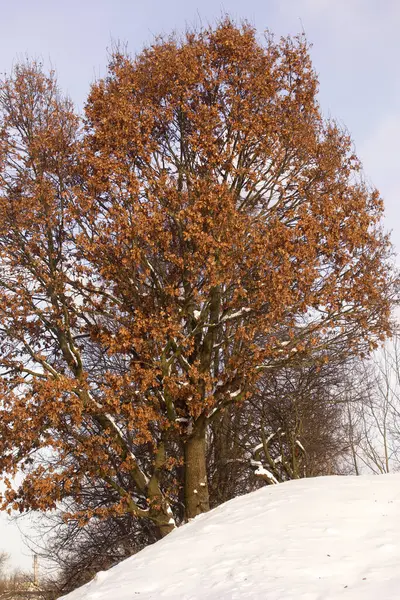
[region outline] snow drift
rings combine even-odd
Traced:
[[[226,503],[175,531],[164,539],[106,572],[99,573],[93,581],[64,597],[70,600],[156,600],[164,598],[178,600],[233,600],[237,599],[266,600],[364,600],[399,600],[400,593],[400,475],[357,477],[325,477],[295,481],[268,487]]]

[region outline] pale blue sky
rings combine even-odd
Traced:
[[[52,64],[57,69],[60,85],[81,108],[91,81],[105,72],[107,50],[115,40],[126,41],[131,52],[138,51],[158,33],[169,33],[173,29],[181,30],[188,24],[213,22],[217,17],[226,12],[237,19],[246,18],[261,31],[267,28],[279,35],[299,33],[303,28],[312,44],[312,58],[320,79],[320,101],[325,114],[336,118],[349,129],[369,180],[380,189],[386,203],[386,224],[393,232],[393,240],[400,249],[400,211],[397,197],[400,187],[399,169],[400,121],[400,0],[226,0],[222,2],[209,0],[79,0],[0,0],[1,29],[0,44],[0,73],[8,72],[15,61],[25,56],[41,58],[46,65]],[[21,554],[18,529],[6,524],[4,515],[0,520],[0,547],[12,553],[13,563],[29,567],[32,559]]]

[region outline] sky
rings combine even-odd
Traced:
[[[400,249],[400,206],[398,200],[400,185],[398,162],[400,154],[400,71],[398,67],[400,56],[400,0],[236,0],[97,0],[13,0],[0,0],[1,27],[0,46],[0,74],[7,73],[17,61],[28,57],[42,60],[45,66],[56,69],[60,86],[82,110],[91,82],[105,74],[109,50],[117,42],[126,43],[130,53],[138,52],[158,34],[167,34],[174,30],[181,31],[187,26],[212,23],[226,13],[237,20],[246,19],[261,32],[268,29],[278,36],[304,32],[312,45],[311,56],[320,81],[320,104],[324,114],[335,119],[350,131],[358,155],[363,162],[367,180],[379,189],[385,201],[386,209],[385,227],[392,232],[393,245]],[[0,514],[0,549],[10,552],[13,566],[30,568],[32,560],[29,551],[23,547],[18,528]]]

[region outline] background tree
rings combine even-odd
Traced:
[[[8,564],[9,556],[6,552],[0,551],[0,597],[12,600],[17,597],[22,597],[28,590],[32,590],[33,581],[32,577],[29,573],[25,573],[18,569],[11,569]]]
[[[348,357],[339,346],[322,360],[302,361],[270,371],[262,376],[257,386],[257,390],[244,406],[231,405],[211,427],[212,436],[209,445],[209,474],[211,501],[213,506],[256,488],[265,482],[269,484],[297,478],[343,473],[348,471],[346,464],[351,447],[347,429],[347,407],[360,399],[349,392],[356,389],[351,374],[358,362],[354,357]],[[256,478],[262,480],[258,484]]]
[[[4,592],[6,588],[5,573],[5,567],[8,560],[8,556],[6,552],[0,551],[0,593]]]
[[[346,389],[350,379],[346,370],[351,365],[331,357],[329,361],[320,366],[314,364],[307,367],[286,369],[275,377],[263,381],[260,392],[262,400],[258,407],[257,416],[259,442],[253,449],[253,465],[256,469],[256,475],[271,483],[300,478],[324,475],[341,474],[343,467],[343,458],[349,453],[349,444],[345,434],[343,414],[347,404],[351,400],[345,397]]]
[[[258,42],[254,28],[224,20],[213,28],[157,42],[134,59],[117,54],[112,59],[107,77],[93,86],[86,108],[85,130],[81,132],[70,103],[60,96],[53,76],[45,77],[36,65],[19,67],[0,88],[0,297],[1,365],[0,466],[3,474],[13,475],[19,467],[26,475],[17,491],[10,484],[2,506],[46,510],[71,497],[80,505],[84,490],[99,481],[109,491],[107,503],[72,514],[84,523],[93,518],[129,514],[152,522],[162,536],[182,520],[210,508],[206,453],[211,423],[231,404],[241,407],[256,391],[260,375],[307,357],[320,356],[324,348],[342,339],[350,353],[369,349],[390,331],[391,274],[387,259],[390,244],[379,228],[383,209],[379,194],[365,184],[349,138],[335,123],[323,121],[316,99],[317,82],[303,38]]]
[[[142,519],[135,518],[129,513],[119,516],[109,516],[105,519],[92,518],[83,528],[78,519],[70,519],[66,521],[64,517],[66,508],[71,514],[90,508],[93,502],[86,501],[78,505],[69,504],[61,510],[38,516],[35,528],[37,532],[36,537],[30,532],[27,542],[39,557],[42,565],[42,572],[46,573],[45,584],[41,586],[56,597],[66,594],[90,581],[98,571],[106,570],[158,540],[159,534],[155,525]],[[99,497],[104,497],[99,489]]]
[[[348,407],[347,416],[348,437],[351,444],[353,465],[356,473],[371,472],[377,474],[387,473],[399,470],[400,462],[400,351],[398,334],[384,347],[375,353],[371,359],[360,363],[353,377],[353,388],[359,387],[362,391],[356,402],[352,402]]]

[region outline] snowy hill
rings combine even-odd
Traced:
[[[174,532],[166,538],[106,572],[99,573],[92,582],[64,597],[70,600],[156,600],[160,599],[187,600],[234,600],[238,599],[285,600],[400,600],[400,474],[371,477],[328,477],[294,481],[264,488],[246,496],[237,498],[198,518]]]

